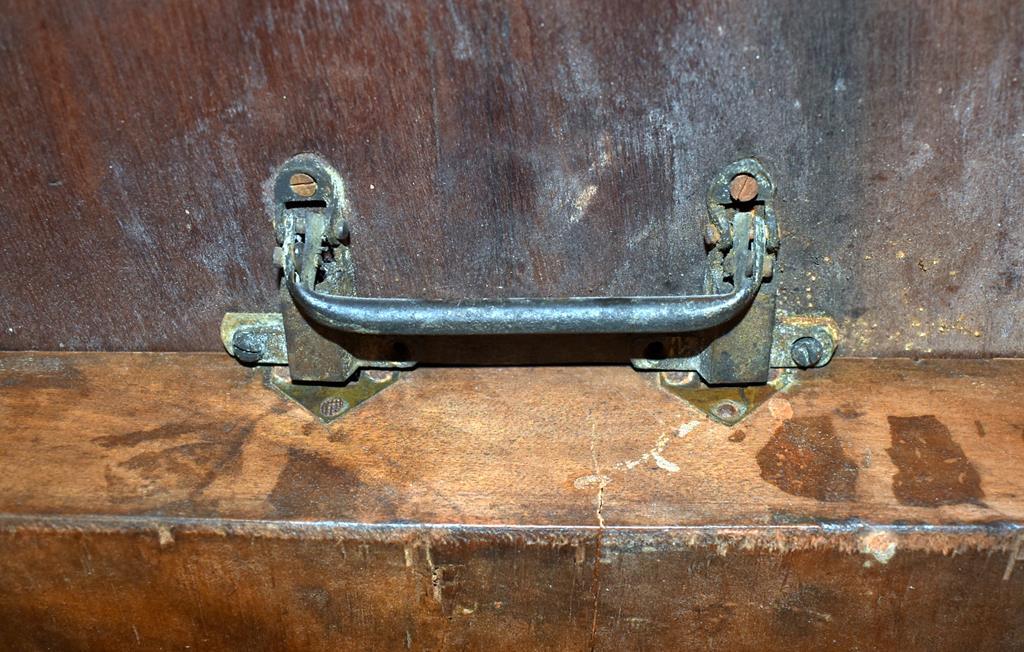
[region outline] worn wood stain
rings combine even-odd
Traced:
[[[891,432],[892,446],[886,450],[898,470],[893,479],[893,491],[897,499],[903,504],[934,507],[962,503],[981,504],[984,497],[979,473],[965,455],[961,446],[953,440],[950,430],[933,415],[910,417],[888,417]]]
[[[841,441],[834,430],[831,418],[823,417],[796,418],[785,421],[757,454],[757,461],[761,471],[761,477],[789,494],[830,502],[849,501],[855,498],[858,473],[858,465],[845,455]]]

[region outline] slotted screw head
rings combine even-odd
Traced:
[[[232,347],[234,356],[241,362],[250,364],[258,362],[265,355],[266,343],[266,338],[250,331],[242,330],[237,330],[232,337]]]
[[[300,197],[309,197],[313,196],[317,189],[317,184],[314,178],[308,174],[299,172],[292,174],[289,180],[289,184],[291,189],[294,194]]]
[[[759,190],[757,180],[751,175],[745,173],[741,173],[732,179],[729,188],[731,197],[738,202],[748,202],[753,200],[757,197]]]
[[[798,367],[806,369],[812,367],[818,363],[824,353],[824,347],[815,337],[803,337],[798,339],[792,344],[791,351],[791,356]]]

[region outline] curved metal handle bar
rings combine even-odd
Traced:
[[[766,229],[761,220],[756,220],[754,240],[750,249],[736,242],[734,289],[727,294],[683,296],[477,299],[454,301],[423,300],[403,298],[374,298],[327,295],[304,287],[297,281],[291,260],[286,266],[284,277],[293,300],[304,314],[318,324],[342,332],[384,335],[508,335],[516,334],[679,333],[703,330],[723,324],[742,313],[753,300],[760,286],[767,239]],[[740,213],[735,216],[735,233],[749,233],[752,214]],[[744,272],[753,269],[749,276]]]

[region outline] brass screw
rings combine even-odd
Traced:
[[[730,183],[730,194],[733,199],[738,202],[749,202],[756,198],[759,191],[758,184],[754,177],[746,173],[742,173],[735,176]]]
[[[295,173],[290,178],[289,182],[292,192],[296,195],[302,197],[310,197],[317,191],[317,183],[310,175],[303,173]]]

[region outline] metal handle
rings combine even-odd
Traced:
[[[740,315],[752,302],[761,285],[767,242],[766,226],[751,213],[736,213],[733,224],[735,260],[732,290],[726,294],[683,296],[478,299],[447,301],[400,298],[374,298],[328,295],[303,286],[294,267],[294,255],[285,255],[284,279],[294,302],[309,319],[322,326],[342,332],[383,335],[509,335],[516,334],[653,333],[681,333],[705,330],[725,323]],[[755,227],[751,241],[751,221]]]

